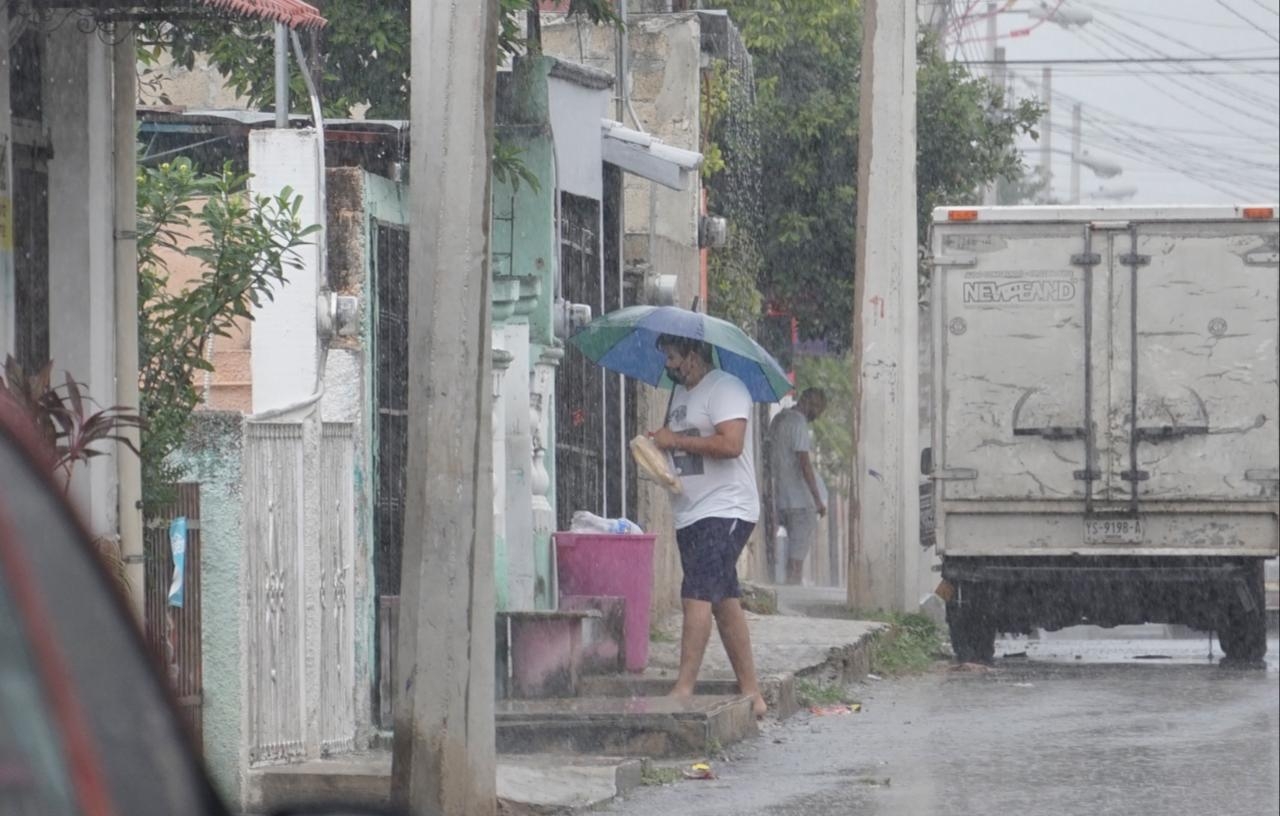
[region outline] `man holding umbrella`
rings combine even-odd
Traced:
[[[572,337],[570,342],[598,365],[659,387],[673,387],[665,425],[649,435],[656,446],[669,453],[682,487],[671,499],[683,572],[683,626],[679,675],[671,695],[686,698],[693,693],[714,618],[738,680],[741,693],[752,698],[756,716],[763,716],[767,708],[759,689],[736,569],[737,561],[759,517],[760,507],[751,443],[753,402],[776,402],[793,389],[786,373],[773,357],[736,325],[698,312],[667,306],[630,306],[598,318]]]
[[[682,483],[682,491],[671,498],[683,575],[682,591],[683,623],[679,674],[671,694],[678,697],[692,696],[714,617],[743,695],[751,696],[756,717],[763,716],[767,708],[759,690],[736,569],[738,559],[759,518],[760,504],[750,439],[752,397],[743,383],[733,375],[714,367],[711,347],[706,342],[665,334],[658,337],[657,346],[665,355],[666,373],[676,385],[665,426],[650,434],[658,447],[671,453],[674,468]]]

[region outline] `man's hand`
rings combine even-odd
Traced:
[[[675,448],[679,436],[673,432],[668,427],[664,426],[649,434],[656,446],[660,449],[665,451]]]
[[[818,517],[820,518],[824,517],[827,511],[826,505],[819,499],[815,499],[815,507]]]

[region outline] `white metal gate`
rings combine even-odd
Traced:
[[[354,433],[351,425],[306,423],[251,423],[246,426],[244,477],[249,620],[246,645],[247,653],[250,763],[257,764],[291,762],[353,750],[355,727],[353,580],[354,536]]]

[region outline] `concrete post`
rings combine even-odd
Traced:
[[[495,812],[495,641],[491,427],[490,177],[496,72],[497,0],[462,3],[432,0],[412,3],[412,146],[409,390],[408,510],[403,555],[392,781],[393,800],[415,812],[443,816],[493,816]]]
[[[136,186],[136,70],[137,53],[134,35],[131,31],[113,46],[114,108],[114,234],[116,354],[115,404],[137,410],[139,402],[138,288]],[[121,444],[116,457],[119,542],[128,586],[130,603],[139,622],[145,621],[145,575],[142,508],[141,462],[137,454]],[[137,449],[141,443],[138,429],[126,429],[121,432]]]
[[[861,100],[853,341],[856,357],[856,396],[853,430],[856,466],[851,503],[849,601],[858,608],[909,610],[916,608],[921,567],[918,523],[919,479],[917,343],[918,305],[915,152],[916,59],[914,51],[916,20],[914,4],[893,0],[867,0],[864,6],[864,33]]]
[[[1005,59],[1005,49],[994,45],[995,40],[993,31],[991,41],[993,45],[993,52],[991,70],[991,79],[993,86],[1004,94],[1002,100],[1002,109],[1008,109],[1010,102],[1010,97],[1007,92],[1007,77]],[[996,178],[985,188],[983,204],[990,206],[999,204],[999,195],[1001,184],[1001,178]],[[993,11],[991,19],[991,26],[994,27],[995,16]]]
[[[1041,93],[1041,102],[1045,107],[1045,111],[1041,121],[1041,157],[1040,162],[1041,176],[1045,186],[1042,197],[1046,203],[1052,199],[1052,72],[1050,66],[1045,66],[1042,70]]]
[[[533,367],[531,390],[532,461],[530,486],[532,495],[533,551],[535,562],[535,609],[555,609],[559,603],[556,591],[552,537],[556,524],[556,512],[553,500],[555,483],[554,462],[555,442],[554,438],[555,422],[554,389],[555,371],[565,353],[562,347],[544,347]]]
[[[493,497],[495,584],[496,610],[509,610],[510,597],[506,533],[507,469],[506,442],[506,402],[503,382],[514,358],[512,354],[499,347],[504,333],[500,327],[494,329],[492,340],[495,346],[492,352],[492,421]]]
[[[531,372],[529,332],[528,322],[508,323],[504,328],[504,348],[512,357],[507,375],[504,379],[505,463],[505,523],[507,591],[508,609],[530,610],[535,608],[536,586],[536,564],[534,555],[532,471],[533,452],[532,433],[532,412],[530,406]]]
[[[1082,109],[1080,103],[1075,103],[1072,109],[1071,163],[1070,176],[1070,204],[1080,204],[1080,173],[1082,149],[1081,144],[1081,127]]]

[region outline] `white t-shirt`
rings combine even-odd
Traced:
[[[676,529],[681,529],[705,518],[731,518],[753,523],[759,520],[760,504],[752,453],[752,399],[744,384],[734,376],[719,369],[712,369],[690,390],[681,385],[675,388],[667,424],[674,433],[703,437],[714,436],[716,424],[737,419],[746,419],[747,427],[742,455],[731,459],[698,456],[677,450],[670,451],[673,466],[682,483],[682,492],[671,497]]]
[[[815,505],[798,460],[797,452],[812,452],[812,440],[810,428],[804,415],[796,408],[789,408],[780,412],[771,422],[769,432],[770,454],[775,506],[780,510],[803,509],[814,509]]]

